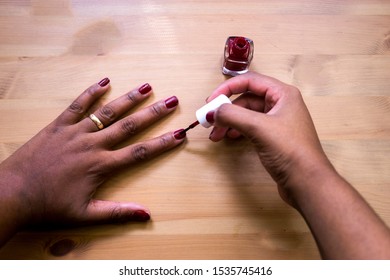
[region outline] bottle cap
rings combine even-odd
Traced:
[[[206,116],[208,112],[215,110],[223,104],[227,104],[226,103],[230,104],[232,103],[229,98],[225,95],[222,94],[217,97],[196,111],[196,117],[199,122],[203,127],[207,128],[213,125],[207,121]]]
[[[237,37],[232,40],[230,48],[230,54],[232,58],[239,59],[247,59],[249,55],[250,49],[250,44],[245,37]]]

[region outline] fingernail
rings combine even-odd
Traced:
[[[150,215],[146,212],[142,210],[135,210],[137,211],[133,212],[133,216],[132,214],[133,220],[138,221],[145,221],[150,220]]]
[[[168,109],[169,109],[173,108],[177,106],[179,102],[177,97],[175,96],[173,96],[165,100],[165,104]]]
[[[209,137],[210,141],[214,132],[214,129],[213,129],[210,134]]]
[[[107,78],[102,79],[98,84],[102,87],[106,86],[110,81],[109,78],[105,77]]]
[[[174,137],[177,141],[178,140],[182,139],[186,137],[186,133],[184,129],[178,129],[180,130],[176,130],[174,133]]]
[[[210,111],[206,114],[205,118],[206,117],[207,122],[211,123],[210,124],[214,123],[214,111]]]
[[[151,87],[149,83],[146,83],[139,88],[139,92],[142,94],[146,94],[151,91],[152,88]]]

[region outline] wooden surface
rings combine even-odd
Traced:
[[[385,221],[390,224],[390,1],[382,0],[315,0],[190,1],[176,0],[147,1],[101,0],[0,0],[0,161],[7,157],[60,113],[85,88],[106,76],[111,78],[110,100],[147,81],[154,87],[154,95],[145,104],[174,95],[180,99],[180,109],[141,135],[138,139],[150,137],[185,126],[194,120],[194,112],[219,83],[225,80],[220,70],[224,42],[229,35],[243,35],[255,40],[255,53],[251,69],[275,77],[301,88],[327,154],[340,173],[356,187]],[[198,128],[190,132],[186,144],[150,162],[128,170],[113,178],[99,190],[98,196],[105,199],[135,201],[148,206],[152,212],[152,221],[145,224],[110,225],[62,230],[20,232],[0,252],[1,259],[319,259],[319,254],[309,230],[301,216],[279,198],[275,185],[246,141],[213,143],[208,140],[209,130]]]

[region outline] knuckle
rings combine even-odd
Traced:
[[[297,97],[302,98],[302,94],[300,90],[297,88],[295,88],[295,93]]]
[[[113,121],[116,117],[115,111],[109,106],[107,105],[101,108],[100,113],[101,116],[109,121]]]
[[[126,94],[128,95],[126,95],[128,99],[131,102],[129,103],[136,104],[138,100],[137,97],[138,96],[136,92],[132,91],[128,93]]]
[[[65,127],[61,125],[57,119],[52,123],[48,125],[44,131],[50,135],[62,134],[64,131],[64,129]]]
[[[249,123],[245,131],[245,134],[248,139],[257,147],[261,147],[262,145],[261,137],[259,137],[258,132],[258,127],[253,123]]]
[[[137,125],[134,119],[132,118],[126,118],[128,119],[124,119],[121,123],[121,128],[124,133],[128,135],[134,135],[136,133],[137,129]]]
[[[82,140],[79,142],[78,151],[80,153],[86,153],[91,152],[95,150],[96,146],[93,142],[87,139],[86,140]]]
[[[173,138],[168,135],[165,135],[160,137],[159,142],[161,148],[164,149],[169,147],[172,141],[170,140]]]
[[[115,132],[110,130],[106,130],[106,133],[104,135],[104,142],[109,144],[114,143],[115,143],[115,142],[118,137],[118,136]]]
[[[149,158],[150,154],[147,147],[144,145],[139,145],[132,149],[132,156],[134,160],[138,162],[139,161],[143,161]]]
[[[110,212],[110,219],[114,220],[112,221],[116,221],[120,222],[123,218],[123,212],[122,207],[119,206],[121,205],[116,205],[114,206],[113,206]]]
[[[161,115],[163,111],[162,107],[160,103],[155,103],[157,104],[153,104],[150,108],[150,110],[151,114],[157,117]]]
[[[297,87],[291,85],[287,85],[285,89],[285,93],[286,91],[290,97],[291,96],[293,99],[298,100],[302,99],[302,95],[300,91]]]
[[[84,112],[83,106],[77,101],[73,101],[68,108],[68,112],[69,111],[73,113],[79,114],[83,114]]]
[[[300,90],[296,87],[292,85],[287,85],[287,90],[288,90],[294,94],[298,95],[302,95],[301,94]]]
[[[90,95],[90,96],[94,96],[96,93],[95,87],[93,86],[89,87],[84,93]]]

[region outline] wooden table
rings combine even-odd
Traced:
[[[194,1],[56,0],[10,1],[0,0],[0,161],[4,159],[51,121],[85,88],[106,76],[111,78],[110,100],[145,82],[153,85],[154,95],[144,105],[176,94],[180,100],[180,109],[142,134],[137,140],[159,135],[164,132],[186,126],[194,120],[195,109],[203,105],[205,99],[225,78],[221,73],[221,60],[225,40],[230,35],[242,35],[255,40],[255,54],[251,69],[275,77],[300,88],[311,113],[326,152],[339,172],[355,186],[389,225],[390,219],[390,1],[372,0],[341,1],[301,0]],[[213,143],[207,139],[210,129],[196,128],[189,133],[187,142],[177,149],[114,177],[101,188],[97,196],[106,199],[137,202],[148,206],[152,212],[152,222],[120,225],[111,225],[60,230],[19,232],[0,252],[1,259],[319,259],[319,254],[309,229],[299,214],[280,199],[273,181],[264,169],[247,141]]]

